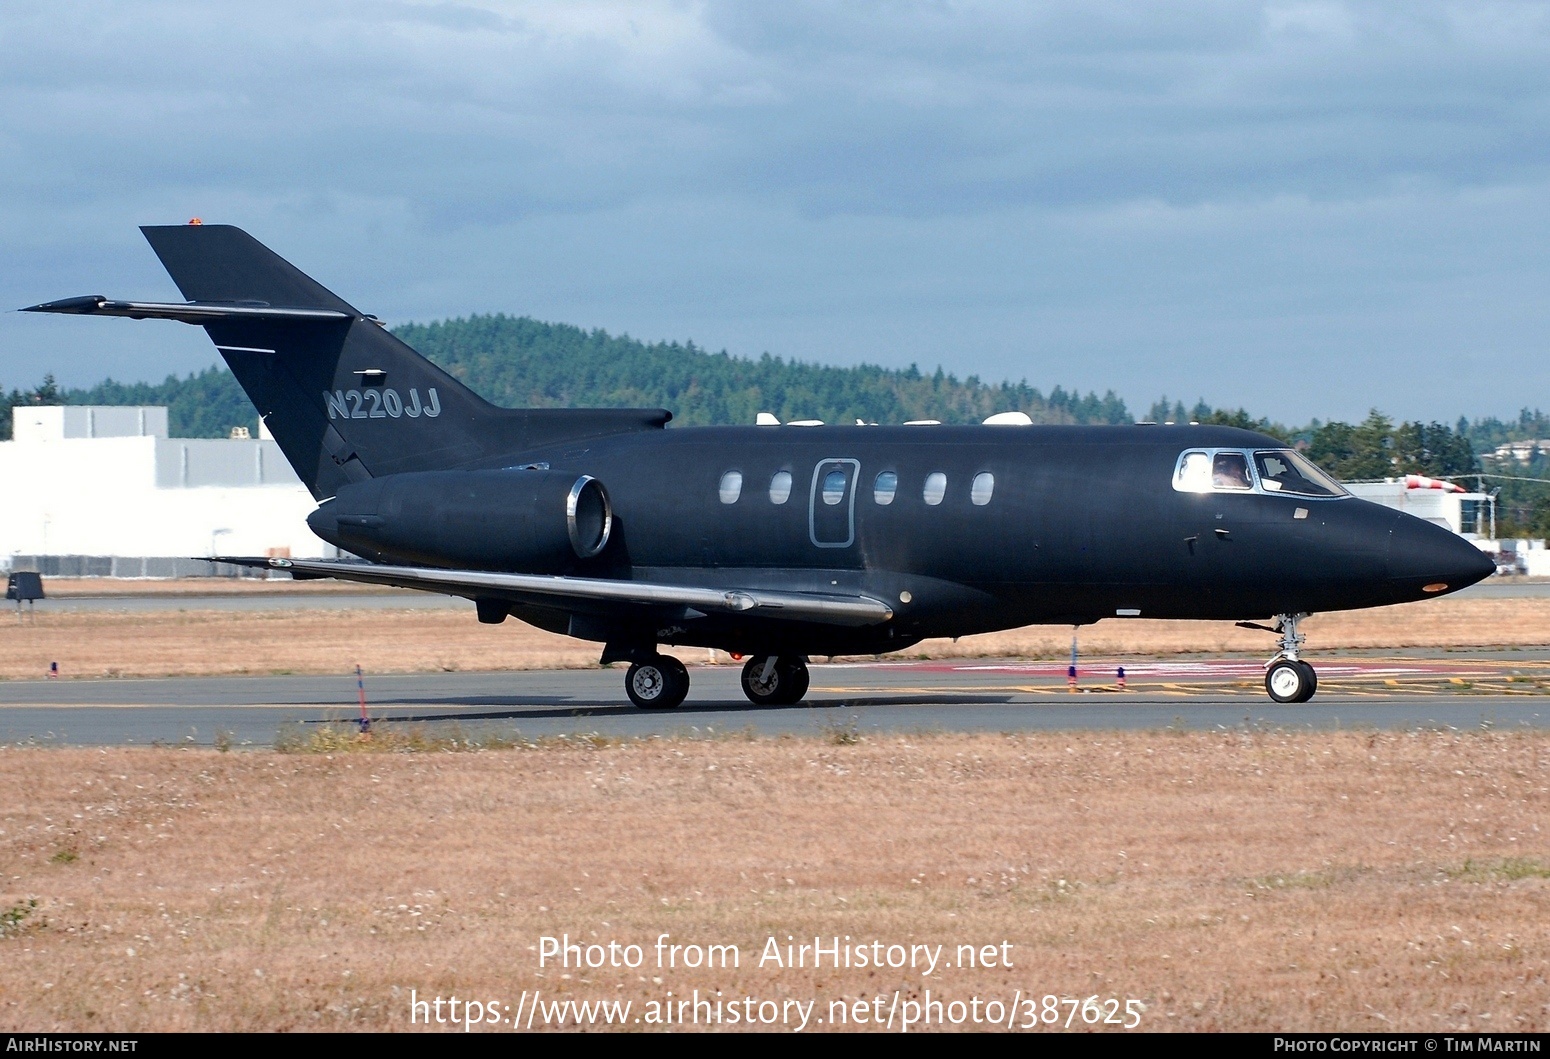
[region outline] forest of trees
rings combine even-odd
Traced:
[[[816,419],[834,423],[893,423],[922,419],[974,423],[997,411],[1020,410],[1041,423],[1129,423],[1126,405],[1113,393],[1080,395],[1057,387],[1047,396],[1025,382],[986,384],[973,375],[962,381],[938,368],[928,376],[914,366],[900,370],[867,365],[845,368],[807,364],[768,355],[749,360],[705,351],[690,343],[646,343],[627,337],[500,314],[397,327],[395,334],[494,403],[510,407],[608,406],[669,408],[680,425],[752,423],[758,412],[769,411],[783,420]]]
[[[770,411],[782,419],[891,423],[933,418],[947,423],[974,423],[997,411],[1025,411],[1036,423],[1121,424],[1135,419],[1115,392],[1081,394],[1056,386],[1046,394],[1024,382],[985,383],[975,376],[960,380],[939,367],[932,373],[867,365],[841,369],[765,355],[755,360],[706,351],[691,343],[647,343],[622,335],[500,314],[400,326],[394,333],[494,404],[510,407],[666,407],[679,425],[752,423],[758,412]],[[1472,477],[1499,491],[1499,521],[1503,534],[1550,535],[1550,457],[1538,456],[1530,463],[1491,460],[1495,447],[1511,441],[1550,438],[1550,415],[1524,409],[1516,420],[1460,418],[1456,424],[1399,422],[1375,410],[1359,423],[1332,421],[1290,427],[1249,413],[1161,397],[1148,410],[1145,421],[1214,423],[1259,430],[1295,445],[1338,478],[1349,481],[1416,473],[1445,477]],[[226,368],[214,367],[180,378],[170,376],[159,384],[106,381],[86,389],[60,389],[50,375],[30,390],[0,390],[0,440],[9,439],[14,404],[167,405],[174,436],[225,437],[235,425],[256,431],[256,414]]]

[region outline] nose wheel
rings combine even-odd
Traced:
[[[809,686],[809,673],[805,660],[798,656],[755,655],[744,666],[741,681],[745,695],[755,706],[784,706],[796,704],[805,696]]]
[[[664,655],[657,655],[647,661],[632,664],[626,673],[625,686],[628,697],[637,707],[647,710],[666,710],[676,708],[685,700],[690,681],[686,668],[677,658]]]
[[[1317,690],[1317,674],[1312,665],[1300,658],[1299,651],[1306,638],[1297,632],[1297,624],[1306,614],[1283,614],[1278,617],[1278,626],[1273,630],[1280,635],[1279,650],[1266,665],[1265,687],[1271,699],[1279,703],[1301,703],[1309,701]]]
[[[1272,663],[1266,672],[1265,685],[1269,696],[1278,703],[1301,703],[1311,700],[1317,688],[1317,677],[1314,669],[1308,662],[1283,658]]]

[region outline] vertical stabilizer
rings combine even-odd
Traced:
[[[316,498],[332,497],[344,484],[398,473],[498,466],[542,446],[590,437],[662,428],[672,416],[662,409],[502,409],[491,405],[387,331],[374,317],[366,316],[241,230],[227,225],[146,226],[142,230],[188,303],[119,301],[94,294],[31,306],[28,311],[178,320],[204,327],[298,475]]]

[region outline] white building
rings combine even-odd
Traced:
[[[29,406],[13,409],[13,441],[0,443],[0,566],[37,569],[50,575],[151,576],[210,574],[210,565],[188,559],[213,554],[330,557],[338,552],[311,533],[304,520],[317,506],[271,439],[189,439],[169,437],[166,407]]]
[[[1491,456],[1501,461],[1510,459],[1520,463],[1530,463],[1536,456],[1550,451],[1550,439],[1531,439],[1522,441],[1510,442],[1497,447]]]
[[[1407,475],[1381,481],[1344,483],[1346,488],[1355,496],[1402,511],[1468,537],[1490,537],[1492,532],[1494,498],[1487,494],[1472,492],[1454,483],[1417,475]]]

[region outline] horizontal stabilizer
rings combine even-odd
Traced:
[[[99,295],[94,295],[60,300],[27,307],[20,311],[81,315],[90,315],[144,319],[171,319],[193,324],[206,324],[227,321],[231,322],[279,320],[297,321],[306,320],[348,320],[352,315],[339,310],[277,307],[261,305],[188,302],[184,303],[166,303],[113,300]]]
[[[286,571],[300,577],[327,577],[462,596],[504,598],[562,608],[567,601],[686,607],[701,611],[853,627],[879,625],[891,619],[894,611],[883,601],[862,595],[818,594],[750,589],[718,589],[647,582],[384,565],[343,561],[234,557],[214,557],[210,562]]]
[[[186,300],[201,303],[242,303],[252,299],[262,304],[334,310],[360,316],[350,305],[238,227],[217,224],[203,225],[178,225],[145,226],[140,229]]]

